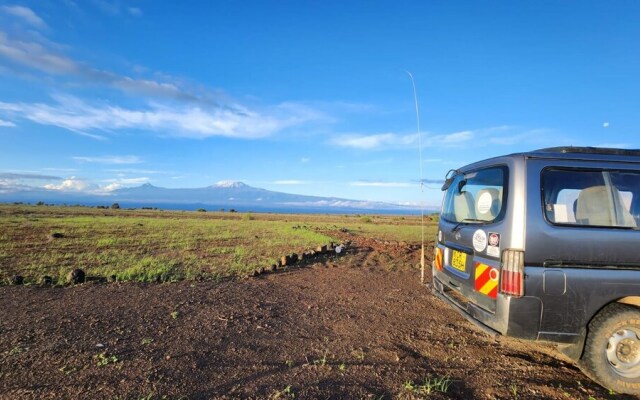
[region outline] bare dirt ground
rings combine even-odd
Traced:
[[[419,261],[417,248],[359,239],[342,257],[325,259],[314,264],[240,281],[151,284],[86,284],[73,287],[0,287],[0,399],[94,398],[123,399],[199,398],[421,398],[547,398],[556,399],[627,398],[611,394],[583,376],[578,369],[548,346],[486,336],[434,297],[419,282],[419,271],[411,267]],[[446,378],[450,381],[446,391],[438,391],[438,385],[423,385],[427,378],[432,383]]]

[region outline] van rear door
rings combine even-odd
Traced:
[[[498,292],[500,272],[501,242],[501,222],[504,218],[506,210],[508,171],[507,166],[493,166],[459,174],[453,177],[446,190],[442,208],[438,246],[441,259],[441,272],[446,284],[458,292],[462,302],[469,301],[491,312],[495,311],[495,302]]]

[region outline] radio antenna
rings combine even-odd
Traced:
[[[422,156],[422,138],[420,126],[420,121],[419,106],[417,92],[413,75],[408,71],[406,71],[411,81],[413,89],[415,107],[417,127],[417,132],[419,144],[419,159],[420,181],[420,190],[422,195],[420,200],[421,218],[421,252],[420,267],[421,265],[420,274],[421,274],[420,279],[421,283],[424,284],[425,276],[425,260],[424,219],[424,204],[423,200],[424,194],[423,163]]]

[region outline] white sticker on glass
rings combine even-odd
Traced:
[[[485,192],[480,195],[478,199],[477,208],[478,212],[482,214],[486,214],[490,209],[493,201],[493,199],[490,193],[486,192]]]

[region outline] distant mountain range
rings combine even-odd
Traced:
[[[0,202],[25,202],[34,203],[40,201],[47,203],[63,204],[108,205],[117,202],[122,207],[152,207],[191,210],[202,208],[213,210],[224,208],[243,211],[284,212],[351,213],[356,212],[374,212],[412,214],[418,212],[415,208],[381,202],[362,201],[328,197],[307,196],[277,192],[249,186],[241,182],[224,181],[211,186],[200,188],[171,189],[154,186],[148,183],[137,187],[116,189],[104,195],[35,188],[30,188],[9,193],[0,193]]]

